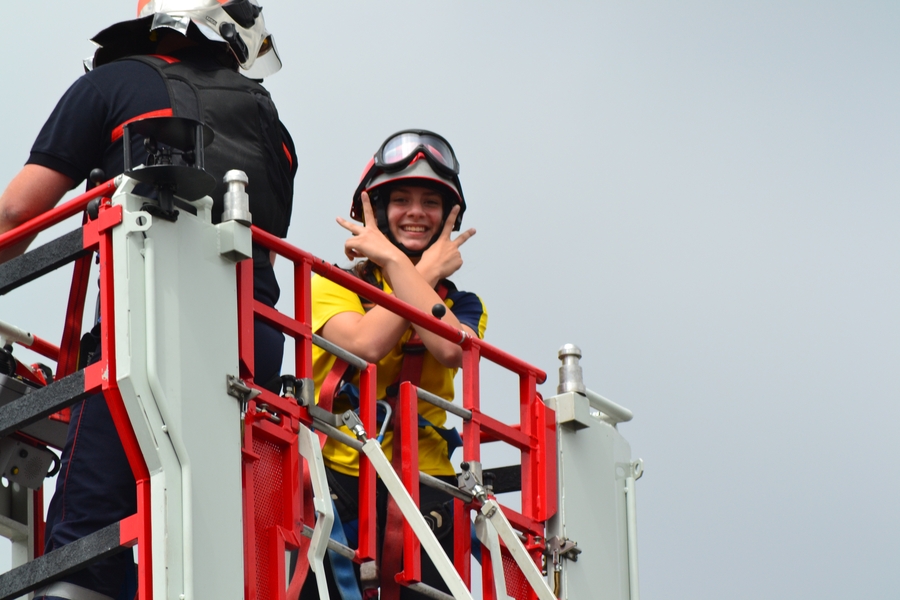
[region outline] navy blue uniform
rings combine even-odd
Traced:
[[[102,168],[109,179],[124,171],[122,126],[137,118],[172,115],[171,102],[165,79],[153,67],[135,60],[124,59],[101,66],[78,79],[63,96],[42,129],[32,149],[28,163],[44,166],[72,178],[77,184],[86,179],[94,168]],[[70,426],[55,493],[48,510],[45,551],[51,551],[136,512],[135,481],[103,396],[95,395],[72,407]],[[63,587],[74,584],[111,598],[121,597],[132,560],[131,553],[123,552],[64,578]],[[283,355],[284,335],[267,325],[257,322],[255,327],[256,369],[255,380],[261,384],[278,379]],[[288,219],[297,160],[290,135],[279,122],[280,139],[271,140],[283,162],[279,184],[271,199],[251,195],[251,201],[277,203],[287,210]],[[266,255],[255,250],[254,296],[261,302],[274,307],[279,295],[278,285]],[[190,69],[203,67],[207,73],[227,67],[217,64],[214,56],[194,50],[175,55]],[[133,164],[143,164],[147,155],[140,138],[136,135],[132,150]],[[288,222],[271,222],[260,226],[283,238],[287,230]],[[271,163],[272,152],[266,157],[253,157],[254,167]],[[62,590],[45,596],[48,600],[61,597]],[[225,173],[211,172],[220,181]],[[241,163],[229,168],[245,168]]]

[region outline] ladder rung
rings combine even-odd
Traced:
[[[10,600],[21,596],[68,574],[81,569],[98,560],[128,549],[129,545],[122,545],[120,537],[120,522],[116,522],[100,530],[57,549],[0,576],[0,600]]]
[[[521,491],[522,487],[521,465],[511,465],[511,466],[488,468],[483,469],[484,475],[493,474],[494,478],[493,484],[493,493],[496,494]]]
[[[83,245],[83,230],[79,228],[20,256],[12,259],[0,265],[0,296],[62,266],[89,252]]]
[[[45,387],[36,389],[5,405],[0,407],[0,437],[4,437],[26,426],[36,422],[88,396],[91,392],[85,390],[85,373],[83,369],[50,384]]]

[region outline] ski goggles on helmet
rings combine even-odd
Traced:
[[[402,170],[409,166],[420,154],[424,154],[427,160],[438,173],[452,178],[459,174],[459,165],[452,147],[442,136],[426,130],[405,130],[397,133],[388,138],[377,151],[374,157],[374,166],[385,172],[394,172]]]

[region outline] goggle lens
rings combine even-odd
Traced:
[[[446,142],[435,136],[409,132],[398,135],[386,142],[382,151],[382,161],[385,166],[401,163],[418,150],[424,148],[435,160],[449,169],[455,170],[456,164],[452,150]]]

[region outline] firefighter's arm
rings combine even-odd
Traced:
[[[68,190],[76,183],[69,177],[51,169],[39,165],[29,164],[22,169],[9,184],[0,197],[0,234],[6,233],[33,218],[53,208]],[[0,264],[23,253],[34,238],[33,236],[13,246],[0,251]]]

